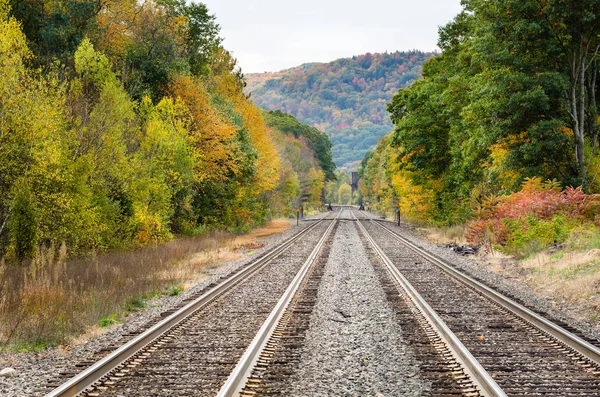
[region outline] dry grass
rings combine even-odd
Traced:
[[[546,252],[540,253],[521,263],[522,267],[528,271],[528,282],[545,293],[568,304],[580,303],[583,309],[588,309],[591,315],[596,316],[591,312],[598,312],[600,308],[600,249],[592,249],[584,252],[567,252],[556,254],[551,254]]]
[[[577,236],[570,240],[566,248],[558,252],[543,251],[532,255],[527,259],[521,261],[494,250],[486,254],[480,253],[478,262],[485,265],[488,269],[511,279],[516,279],[528,285],[537,292],[551,299],[556,306],[562,306],[566,308],[575,316],[582,320],[595,323],[600,319],[600,251],[597,247],[596,234],[590,232],[591,236]],[[444,228],[425,227],[418,230],[430,240],[439,244],[446,244],[454,242],[458,244],[466,244],[464,225]]]
[[[234,250],[247,249],[254,249],[261,248],[263,245],[256,243],[256,239],[258,239],[270,236],[274,234],[281,233],[285,231],[295,224],[295,221],[288,219],[278,219],[272,221],[263,227],[257,229],[246,235],[238,236],[232,241],[230,245]]]
[[[0,345],[21,349],[33,349],[68,343],[76,343],[78,336],[88,332],[98,332],[98,324],[109,325],[122,318],[128,312],[144,308],[144,299],[162,294],[180,293],[180,286],[192,284],[194,280],[205,275],[208,265],[215,265],[226,260],[236,259],[245,254],[244,250],[252,250],[263,246],[255,240],[286,230],[292,223],[285,220],[277,220],[245,236],[235,236],[220,232],[194,238],[184,238],[150,248],[128,252],[112,252],[85,259],[66,259],[66,247],[44,249],[26,266],[9,265],[0,261]]]
[[[501,274],[505,277],[518,280],[528,285],[535,291],[549,298],[554,305],[568,310],[574,317],[598,326],[597,321],[600,316],[600,249],[590,249],[582,251],[565,250],[555,253],[547,251],[538,253],[523,261],[518,261],[514,258],[496,252],[480,257],[478,262],[494,272]]]
[[[465,225],[456,225],[458,226],[444,227],[427,227],[420,230],[426,235],[428,239],[436,243],[443,244],[456,243],[462,245],[467,244],[465,237],[465,233],[466,229]]]

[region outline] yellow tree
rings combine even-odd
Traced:
[[[271,130],[266,127],[261,110],[248,100],[243,91],[244,84],[240,77],[240,73],[236,66],[236,61],[225,49],[220,49],[215,55],[215,59],[213,63],[213,89],[218,95],[233,105],[232,112],[240,117],[239,127],[247,129],[253,148],[257,153],[257,158],[255,164],[256,172],[252,186],[252,190],[257,194],[275,189],[279,178],[280,159],[275,146]]]
[[[170,90],[173,96],[179,100],[188,110],[186,122],[186,128],[189,134],[189,138],[194,148],[195,172],[198,183],[223,183],[239,172],[238,167],[235,161],[233,141],[236,133],[235,127],[226,122],[211,105],[210,98],[205,88],[200,82],[189,76],[179,76],[172,85]]]
[[[344,205],[352,204],[351,203],[352,194],[350,185],[344,183],[344,184],[340,185],[340,186],[337,192],[338,203]]]
[[[74,160],[72,151],[76,140],[68,126],[64,89],[56,74],[52,72],[45,76],[26,68],[24,63],[32,58],[18,21],[8,17],[7,1],[1,0],[0,4],[0,80],[4,82],[0,86],[0,190],[5,193],[0,199],[0,247],[6,247],[10,240],[7,230],[14,198],[18,196],[21,207],[27,207],[30,203],[35,209],[36,219],[27,226],[37,229],[35,235],[43,240],[58,243],[66,241],[73,247],[93,244],[95,234],[91,232],[96,224],[93,214],[89,209],[89,191],[85,185],[87,170],[86,165]],[[11,222],[13,244],[19,245],[14,239],[17,229],[25,226],[23,222]]]
[[[316,171],[315,167],[310,169],[307,180],[308,190],[308,205],[313,208],[320,208],[322,202],[321,198],[323,193],[325,178],[325,173],[321,170]]]

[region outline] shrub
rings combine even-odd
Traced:
[[[596,214],[600,208],[600,195],[584,193],[581,187],[561,190],[554,181],[542,182],[539,177],[525,180],[521,191],[507,196],[489,197],[477,211],[478,218],[468,223],[467,241],[477,245],[495,246],[510,254],[518,256],[525,256],[545,248],[552,244],[565,242],[576,228],[583,229],[595,229],[598,224],[599,218]]]
[[[168,288],[167,295],[170,296],[177,296],[183,293],[184,289],[184,286],[180,285],[178,286],[174,286],[169,289]]]
[[[115,324],[118,323],[117,316],[117,314],[113,314],[102,318],[99,322],[99,326],[103,328],[105,328]]]

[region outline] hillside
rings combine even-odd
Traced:
[[[368,150],[372,150],[380,138],[393,129],[386,106],[398,89],[406,86],[420,76],[423,62],[432,57],[431,53],[412,51],[377,54],[368,54],[341,59],[326,64],[312,63],[274,73],[248,74],[246,92],[251,94],[251,98],[258,106],[270,110],[281,110],[293,115],[302,122],[313,126],[327,133],[333,144],[333,159],[339,168],[355,168]]]
[[[290,138],[294,138],[300,142],[310,154],[310,156],[315,158],[315,167],[320,168],[324,173],[326,180],[330,180],[335,179],[335,165],[332,159],[331,149],[332,145],[330,140],[326,134],[315,128],[301,123],[291,115],[278,111],[265,111],[264,114],[266,125],[282,133]],[[289,150],[280,150],[282,157],[289,155]],[[302,169],[303,167],[298,166],[293,169]]]

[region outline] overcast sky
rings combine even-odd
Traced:
[[[432,51],[436,49],[438,27],[450,21],[461,9],[459,0],[302,0],[298,1],[280,0],[201,0],[217,18],[222,30],[222,35],[225,39],[224,46],[233,53],[245,73],[276,71],[310,62],[328,62],[339,58],[371,52],[419,49],[425,51]]]

